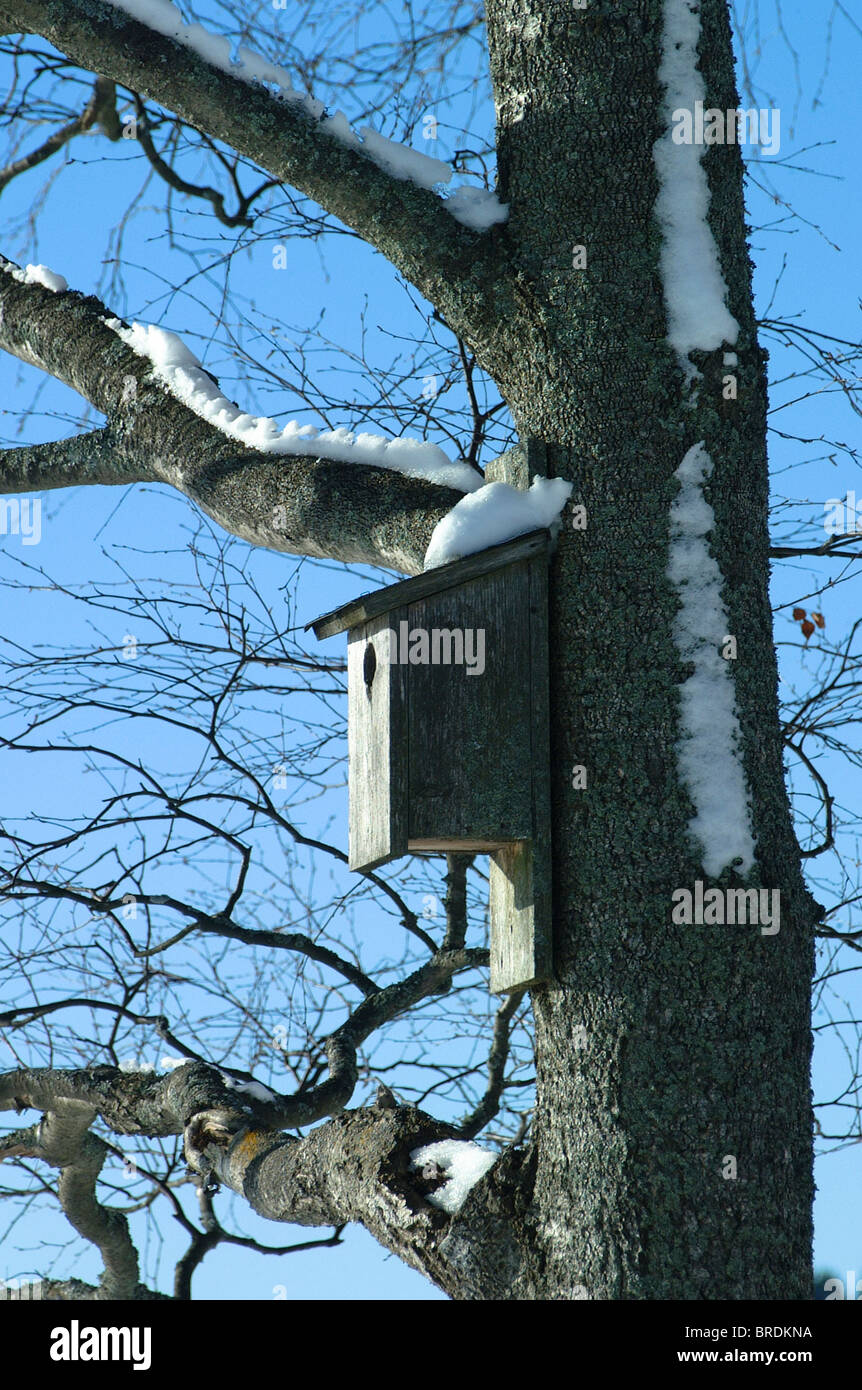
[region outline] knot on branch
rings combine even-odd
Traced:
[[[247,1116],[220,1108],[201,1112],[192,1117],[184,1132],[184,1152],[189,1165],[196,1171],[203,1174],[213,1168],[205,1153],[207,1148],[213,1146],[225,1148],[249,1126]]]

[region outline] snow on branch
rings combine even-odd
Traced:
[[[283,552],[387,566],[408,574],[419,572],[435,526],[467,490],[481,486],[481,474],[426,442],[336,430],[321,433],[293,422],[286,427],[244,411],[225,398],[217,384],[179,339],[163,330],[124,324],[94,297],[60,289],[63,279],[45,267],[23,270],[0,259],[0,348],[63,381],[108,417],[105,427],[64,441],[0,451],[0,489],[18,493],[93,484],[164,483],[187,495],[225,530],[251,543]]]
[[[192,1061],[165,1075],[100,1066],[74,1070],[26,1069],[0,1074],[0,1110],[42,1109],[43,1122],[0,1139],[0,1158],[34,1158],[61,1168],[60,1203],[76,1230],[100,1249],[105,1265],[101,1297],[153,1297],[137,1283],[137,1260],[125,1218],[118,1211],[95,1205],[96,1181],[110,1146],[89,1132],[97,1113],[114,1132],[162,1137],[182,1133],[188,1164],[208,1183],[216,1181],[236,1193],[263,1219],[309,1226],[360,1222],[380,1243],[456,1297],[503,1297],[520,1264],[520,1253],[508,1225],[498,1274],[487,1277],[484,1251],[501,1248],[500,1213],[514,1209],[520,1179],[517,1163],[452,1138],[451,1128],[412,1106],[350,1110],[296,1138],[283,1132],[323,1116],[297,1112],[287,1119],[256,1083],[236,1083],[217,1068]],[[495,1164],[493,1204],[487,1202],[488,1186],[461,1212],[464,1197]],[[425,974],[432,989],[440,986],[440,965]]]
[[[134,1],[135,12],[171,31],[165,34],[111,0],[64,0],[63,5],[45,5],[42,0],[0,0],[0,18],[10,31],[41,35],[72,62],[159,104],[187,124],[247,158],[276,181],[293,187],[380,252],[434,307],[453,332],[471,346],[483,368],[492,375],[530,342],[531,330],[524,323],[516,270],[498,222],[506,215],[493,194],[477,187],[462,187],[445,200],[440,194],[444,164],[375,134],[356,134],[341,114],[330,115],[312,98],[282,86],[289,75],[244,47],[196,27],[191,44],[174,6]]]
[[[234,77],[265,87],[275,99],[295,103],[329,136],[347,146],[357,149],[397,180],[409,180],[425,190],[450,182],[452,171],[447,163],[384,137],[368,126],[357,135],[341,110],[329,116],[322,101],[295,89],[288,71],[247,47],[212,33],[199,23],[186,24],[171,0],[105,0],[109,4],[152,29],[192,50],[205,61]],[[487,190],[465,185],[456,190],[442,205],[458,221],[474,230],[483,231],[507,218],[509,209]]]
[[[468,494],[436,525],[425,558],[424,569],[430,569],[541,527],[557,530],[560,513],[573,488],[563,480],[536,477],[527,493],[499,482],[482,485],[482,475],[465,463],[450,460],[443,451],[431,443],[406,437],[389,438],[373,433],[354,433],[344,428],[324,432],[292,420],[282,427],[272,418],[252,416],[228,400],[202,364],[177,335],[153,325],[124,325],[114,317],[104,321],[131,349],[151,362],[154,374],[177,399],[230,438],[236,439],[260,453],[303,455],[383,468],[420,478]]]
[[[55,293],[64,292],[68,289],[67,281],[60,275],[41,264],[37,265],[29,264],[22,269],[7,261],[0,261],[0,270],[10,274],[22,284],[39,284]]]
[[[466,463],[452,460],[435,444],[407,437],[388,438],[372,432],[354,433],[345,428],[323,431],[293,420],[282,426],[273,419],[244,411],[224,395],[218,384],[179,336],[156,325],[126,324],[114,316],[101,313],[98,321],[147,364],[149,374],[174,398],[221,435],[260,455],[323,460],[386,470],[465,494],[433,527],[423,566],[427,570],[541,527],[557,531],[559,515],[573,487],[561,479],[536,478],[527,493],[499,482],[482,485],[482,475]],[[142,471],[116,460],[99,458],[99,471],[81,467],[82,453],[71,440],[60,447],[29,449],[16,461],[7,457],[7,472],[19,475],[21,487],[67,486],[79,482],[126,482],[161,475],[150,453],[148,468]],[[39,286],[59,295],[67,289],[65,278],[44,266],[27,266],[24,270],[0,259],[0,267],[21,285]],[[163,478],[206,504],[190,483],[188,466],[175,464]],[[122,400],[141,400],[145,424],[154,414],[154,401],[144,402],[135,378],[125,375]],[[48,370],[56,370],[40,353],[27,358]],[[94,403],[105,409],[105,386]],[[93,342],[86,354],[93,368]],[[0,334],[0,345],[14,349]],[[56,336],[46,323],[47,337]]]
[[[427,1202],[452,1215],[459,1212],[472,1188],[481,1180],[496,1161],[496,1155],[474,1143],[450,1139],[445,1139],[417,1148],[411,1152],[411,1170],[419,1172],[425,1179],[444,1178],[442,1184],[426,1195]]]
[[[176,334],[156,326],[134,322],[128,326],[111,316],[103,321],[137,354],[148,359],[158,380],[180,401],[227,436],[261,453],[312,456],[389,469],[468,493],[481,486],[481,475],[465,463],[454,462],[436,445],[407,437],[388,439],[378,433],[353,433],[344,427],[325,432],[293,420],[282,427],[273,419],[244,412],[226,397],[198,359]]]

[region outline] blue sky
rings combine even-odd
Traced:
[[[115,282],[116,235],[143,180],[143,159],[132,140],[114,146],[95,135],[70,145],[45,200],[34,241],[24,219],[45,177],[38,171],[12,182],[0,201],[5,253],[19,262],[43,262],[64,275],[72,287],[100,294],[114,311],[181,332],[231,395],[255,411],[316,423],[400,427],[355,355],[361,352],[384,373],[396,352],[402,361],[391,395],[403,421],[415,397],[419,431],[423,382],[452,356],[445,337],[434,354],[402,341],[423,332],[422,316],[383,260],[352,238],[330,237],[325,247],[284,234],[285,207],[277,195],[231,263],[231,286],[247,322],[232,314],[219,326],[220,257],[236,244],[238,233],[222,230],[218,246],[208,212],[176,200],[173,237],[164,232],[163,185],[149,183],[123,227],[124,288]],[[828,6],[784,2],[780,25],[771,0],[763,0],[759,35],[752,35],[748,51],[758,105],[781,107],[782,143],[779,159],[752,164],[749,206],[760,316],[798,320],[834,337],[859,341],[858,196],[855,163],[859,145],[858,66],[862,39],[839,13],[828,45]],[[14,536],[4,538],[7,562],[40,564],[70,585],[115,580],[117,558],[148,582],[187,583],[189,564],[160,552],[187,548],[194,521],[189,504],[160,488],[83,490],[44,495],[42,542],[29,550]],[[800,366],[797,357],[768,335],[772,386],[771,452],[777,532],[793,514],[810,545],[826,539],[819,522],[825,499],[862,486],[857,464],[828,440],[856,443],[858,420],[839,391],[819,388],[812,399],[784,407],[809,388],[786,380]],[[321,1299],[442,1297],[422,1278],[383,1253],[363,1231],[351,1228],[342,1248],[268,1260],[236,1249],[203,1265],[195,1284],[197,1297]],[[859,1188],[859,1145],[840,1148],[818,1160],[816,1263],[840,1272],[862,1266],[862,1213],[853,1195]],[[0,356],[0,427],[6,444],[64,436],[82,414],[78,398],[13,360]],[[816,636],[805,651],[788,608],[831,572],[799,560],[775,564],[776,632],[785,680],[804,690],[820,669]],[[23,595],[4,591],[4,632],[60,649],[88,639],[75,605],[42,588]],[[309,563],[297,589],[295,622],[302,623],[381,580],[370,572]],[[40,774],[31,761],[12,760],[3,780],[21,815],[47,810],[58,797],[74,802],[80,784],[53,765]],[[852,1029],[818,1036],[814,1093],[831,1097],[845,1084]],[[427,151],[445,159],[461,141],[448,127],[470,119],[479,136],[488,136],[488,106],[472,111],[472,95],[440,107],[440,135]],[[856,584],[849,581],[819,600],[832,641],[847,633],[859,609]],[[0,1266],[10,1276],[28,1271],[28,1259],[8,1250],[58,1239],[56,1222],[31,1217],[23,1241],[20,1226],[9,1236]],[[323,416],[308,408],[285,357],[306,342],[318,402],[326,391],[345,404]],[[277,597],[294,562],[260,553],[249,560],[266,591]],[[337,780],[314,813],[330,820],[329,837],[345,839],[345,788]],[[847,974],[822,1010],[861,1012],[858,974]],[[271,1244],[303,1238],[294,1228],[276,1229],[238,1210],[242,1228]],[[831,776],[839,805],[854,806],[852,777],[836,763]],[[382,95],[377,127],[400,139],[406,134]],[[386,31],[389,21],[377,10],[365,19],[359,42]],[[442,417],[430,422],[430,437],[454,453]],[[842,843],[851,864],[860,858],[852,825]],[[357,98],[348,91],[332,101],[354,116]],[[105,636],[120,643],[119,620],[104,616]],[[257,7],[261,25],[282,23],[280,13]],[[35,410],[19,430],[18,414],[38,392]],[[275,248],[287,245],[287,269],[275,269]],[[174,751],[161,740],[149,755],[170,760]],[[205,2],[195,13],[217,19],[221,7]],[[162,1234],[167,1251],[177,1246],[170,1222]],[[75,1256],[76,1268],[92,1271],[88,1252]],[[805,503],[794,513],[782,509],[785,496]],[[491,455],[508,441],[502,420]],[[244,382],[236,353],[252,359]],[[740,3],[737,8],[749,28],[753,9]],[[40,1251],[31,1257],[34,1272],[45,1265]],[[317,325],[326,343],[305,337]],[[343,654],[337,638],[323,650]],[[459,401],[456,387],[441,404]],[[778,431],[817,442],[800,443]]]

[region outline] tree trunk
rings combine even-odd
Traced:
[[[811,1277],[812,1133],[809,1079],[814,904],[804,888],[783,778],[768,587],[764,356],[756,341],[742,197],[742,162],[736,145],[706,153],[713,231],[739,332],[738,399],[722,399],[723,351],[693,354],[704,378],[693,397],[668,342],[654,213],[658,187],[653,145],[667,125],[659,79],[663,6],[638,0],[577,12],[578,43],[557,5],[534,7],[541,43],[517,0],[488,7],[492,72],[497,95],[500,196],[512,205],[509,230],[544,308],[545,357],[523,356],[501,384],[537,471],[570,478],[589,518],[585,532],[563,527],[551,576],[551,660],[555,945],[559,985],[534,994],[538,1054],[537,1175],[516,1296],[529,1298],[716,1299],[809,1297]],[[681,685],[688,675],[671,635],[678,601],[668,575],[670,510],[682,457],[703,440],[715,466],[707,496],[716,517],[709,544],[721,571],[723,599],[739,649],[732,671],[757,863],[745,880],[728,868],[719,883],[780,889],[780,931],[763,935],[757,925],[672,925],[672,892],[710,881],[688,829],[693,809],[677,765]],[[710,107],[737,107],[726,0],[703,0],[700,60]],[[573,269],[573,247],[585,247],[588,269]],[[573,766],[586,767],[587,788],[573,787]]]

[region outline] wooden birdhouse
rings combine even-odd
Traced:
[[[550,978],[550,853],[547,588],[549,533],[542,529],[363,596],[309,624],[319,639],[348,631],[349,865],[365,871],[407,854],[480,852],[491,855],[491,990],[497,994]]]

